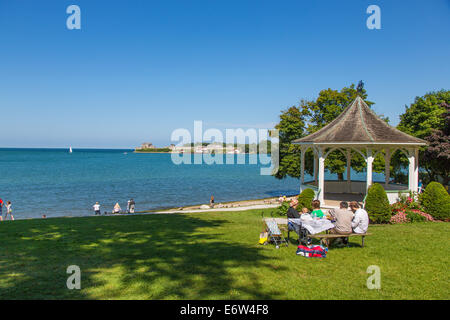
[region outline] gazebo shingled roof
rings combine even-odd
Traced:
[[[377,144],[406,144],[423,145],[427,144],[424,140],[411,136],[391,126],[377,116],[364,101],[359,95],[339,116],[327,125],[319,130],[305,137],[291,141],[295,144],[306,144],[337,143],[345,143],[352,144],[356,143]]]

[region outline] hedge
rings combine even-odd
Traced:
[[[370,221],[376,223],[388,223],[390,220],[392,212],[387,195],[383,187],[380,184],[376,183],[369,187],[365,203],[365,208],[369,216]]]
[[[450,196],[445,189],[443,185],[437,182],[432,182],[427,185],[421,197],[421,205],[425,208],[425,212],[431,215],[435,219],[442,220],[446,220],[450,219]]]
[[[313,190],[309,188],[306,189],[305,188],[297,198],[298,200],[298,206],[297,208],[300,212],[302,208],[306,208],[310,211],[312,210],[312,206],[311,203],[315,196],[315,194]]]

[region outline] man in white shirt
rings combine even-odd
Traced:
[[[359,204],[355,201],[350,202],[350,207],[352,211],[353,213],[354,211],[354,217],[352,223],[352,228],[354,233],[358,233],[361,234],[366,233],[368,228],[369,222],[369,218],[367,213],[364,209],[360,208]]]
[[[99,214],[97,215],[101,215],[100,208],[100,206],[98,202],[96,202],[93,206],[95,214],[95,215]]]

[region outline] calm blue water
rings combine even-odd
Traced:
[[[102,212],[111,211],[114,204],[118,201],[122,208],[126,208],[126,201],[130,198],[136,199],[136,211],[208,203],[210,196],[214,195],[216,203],[227,201],[253,199],[286,194],[295,194],[299,188],[299,180],[291,178],[278,180],[270,176],[260,176],[260,166],[248,164],[248,157],[245,165],[176,165],[172,163],[170,154],[135,154],[128,150],[76,150],[70,155],[67,149],[0,149],[0,199],[12,201],[14,213],[16,219],[46,216],[79,216],[92,214],[92,206],[97,200],[102,206]]]

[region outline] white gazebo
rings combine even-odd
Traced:
[[[313,188],[316,192],[317,198],[324,204],[325,191],[332,193],[355,193],[364,194],[373,182],[372,173],[372,165],[375,158],[379,153],[384,154],[385,164],[385,176],[384,187],[388,193],[388,197],[391,203],[396,201],[399,193],[418,190],[418,155],[419,147],[426,145],[424,140],[411,136],[392,127],[374,113],[359,95],[337,118],[321,129],[305,137],[292,141],[292,143],[301,146],[301,190],[307,187]],[[328,155],[335,150],[339,150],[346,156],[347,176],[346,181],[325,181],[324,177],[325,169],[325,161]],[[408,186],[390,184],[390,164],[391,156],[397,150],[401,150],[409,159],[409,181]],[[367,177],[365,182],[351,181],[350,173],[351,165],[351,151],[358,152],[365,160],[367,167]],[[310,147],[314,154],[314,182],[304,183],[305,153]]]

